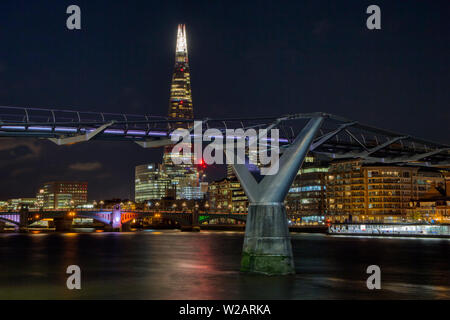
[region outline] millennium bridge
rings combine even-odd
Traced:
[[[406,134],[375,127],[357,121],[326,113],[317,112],[284,115],[277,117],[227,118],[210,118],[196,119],[202,123],[201,133],[205,134],[210,129],[218,130],[228,138],[227,131],[238,129],[279,129],[280,156],[278,160],[279,171],[275,174],[264,176],[246,160],[246,164],[231,164],[249,200],[249,204],[241,265],[241,270],[251,272],[269,274],[287,274],[294,273],[292,251],[288,228],[286,210],[283,203],[290,187],[308,152],[319,154],[334,159],[362,159],[366,162],[405,165],[410,164],[440,168],[448,167],[450,163],[450,146]],[[58,145],[85,143],[92,140],[115,141],[128,141],[146,148],[160,147],[174,144],[171,138],[173,130],[184,123],[193,130],[194,119],[172,119],[160,116],[119,114],[49,109],[0,107],[0,137],[13,137],[47,139]],[[117,229],[116,223],[125,223],[134,213],[118,213],[114,210],[109,213],[93,212],[89,216],[108,223]],[[17,213],[13,216],[1,218],[23,225],[26,223],[25,210],[22,210],[23,219]],[[233,142],[239,138],[232,135]]]

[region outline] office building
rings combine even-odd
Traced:
[[[167,175],[161,169],[161,164],[150,163],[136,166],[135,171],[135,202],[140,203],[151,200],[158,200],[166,196],[168,190],[172,187],[171,182]]]
[[[285,204],[288,216],[293,223],[305,223],[324,222],[326,213],[326,176],[328,172],[328,162],[321,160],[317,157],[309,155],[305,159],[303,164],[293,182],[285,199]]]
[[[75,208],[79,206],[87,203],[88,186],[88,182],[64,181],[55,181],[46,183],[39,189],[38,195],[40,200],[36,201],[42,201],[42,208],[47,209],[56,209]]]
[[[401,222],[407,220],[410,202],[421,198],[432,188],[445,188],[445,181],[443,175],[438,171],[433,169],[410,166],[402,166],[364,163],[361,159],[331,162],[327,178],[327,215],[334,221],[346,221]]]

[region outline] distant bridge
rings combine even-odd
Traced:
[[[6,223],[12,224],[19,228],[25,229],[32,223],[45,219],[53,219],[57,230],[65,230],[70,229],[73,218],[90,218],[103,224],[113,230],[118,231],[135,219],[150,217],[155,218],[174,221],[182,227],[193,226],[214,220],[230,221],[230,219],[234,221],[246,221],[246,214],[231,213],[192,212],[153,210],[146,210],[142,211],[136,210],[123,210],[117,205],[114,209],[108,210],[29,210],[24,206],[20,211],[12,212],[0,212],[0,221]]]

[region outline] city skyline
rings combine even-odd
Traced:
[[[396,2],[390,1],[244,1],[97,1],[79,0],[72,4],[47,0],[31,1],[3,0],[0,12],[0,36],[4,49],[0,53],[0,251],[1,256],[0,299],[79,300],[175,300],[158,306],[168,318],[269,314],[278,320],[280,311],[298,307],[298,300],[359,300],[450,299],[450,151],[449,108],[450,4],[449,0]]]
[[[447,66],[443,63],[448,50],[439,39],[447,33],[448,28],[442,28],[442,16],[431,16],[442,3],[424,4],[413,1],[408,9],[381,1],[382,6],[394,16],[383,20],[383,30],[389,30],[389,36],[364,31],[364,7],[322,4],[320,10],[306,4],[288,4],[297,14],[272,15],[268,4],[257,8],[248,21],[240,14],[229,9],[220,12],[221,4],[207,6],[211,14],[199,17],[196,6],[179,5],[172,16],[164,15],[150,22],[139,18],[152,16],[151,11],[127,9],[129,15],[139,21],[130,26],[121,23],[116,33],[108,33],[97,24],[95,17],[99,17],[99,6],[87,4],[84,28],[77,36],[52,29],[55,22],[44,22],[41,27],[46,33],[32,32],[17,40],[4,34],[10,45],[10,51],[0,54],[2,88],[0,96],[3,105],[46,107],[62,106],[66,108],[118,112],[125,106],[130,113],[153,113],[163,115],[166,111],[177,23],[187,23],[192,44],[190,49],[197,116],[250,115],[247,106],[257,105],[262,114],[316,110],[327,111],[356,118],[370,118],[370,124],[399,131],[438,141],[448,141],[446,108],[449,98],[445,88],[448,78]],[[159,161],[162,150],[144,150],[136,146],[121,144],[110,145],[96,141],[88,146],[71,146],[60,149],[49,142],[2,139],[0,170],[4,183],[0,188],[0,199],[14,198],[19,195],[34,196],[38,186],[49,180],[89,180],[91,199],[132,198],[134,167],[139,164]],[[12,13],[1,21],[12,31],[17,27],[13,18],[19,16],[21,4],[11,5]],[[32,25],[40,16],[51,17],[45,1],[35,8],[39,14],[23,23]],[[107,8],[108,20],[118,15],[122,6]],[[50,38],[57,40],[53,51],[44,46]],[[132,31],[139,32],[134,39],[126,39],[121,35]],[[44,75],[41,68],[32,63],[37,59],[49,70]],[[91,55],[85,46],[92,43],[96,53]],[[224,172],[214,168],[211,177],[219,176]],[[127,45],[135,48],[136,43],[142,44],[139,51],[127,49]],[[380,79],[380,71],[396,76]],[[413,73],[406,66],[412,64],[419,66]],[[412,13],[421,9],[426,14],[418,17]],[[104,39],[94,45],[100,30]],[[342,62],[349,57],[354,62],[351,66]],[[250,6],[242,3],[242,11],[249,12]],[[217,72],[221,75],[211,82],[211,76]],[[106,80],[98,81],[100,74],[107,75]],[[265,18],[271,22],[270,27],[264,27]],[[430,112],[417,117],[424,108]],[[288,32],[290,26],[295,26],[295,33]],[[214,19],[221,22],[230,21],[218,26]],[[396,20],[399,11],[405,14]],[[60,62],[52,62],[57,55]],[[31,48],[30,54],[22,48]],[[340,35],[339,41],[331,38]]]

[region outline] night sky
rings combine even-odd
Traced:
[[[174,62],[177,23],[186,23],[195,117],[231,117],[321,111],[341,115],[364,123],[449,144],[450,102],[449,36],[450,1],[362,1],[185,1],[81,1],[1,0],[0,5],[0,105],[162,115],[167,115],[171,75]],[[124,142],[90,142],[61,148],[46,140],[1,138],[0,143],[0,200],[16,197],[33,197],[41,183],[52,180],[85,180],[89,182],[89,199],[133,198],[134,167],[139,164],[161,160],[161,150],[143,149],[136,144]],[[80,5],[82,14],[82,31],[69,31],[66,27],[66,7],[72,4]],[[375,3],[381,7],[381,30],[366,29],[366,7]]]

